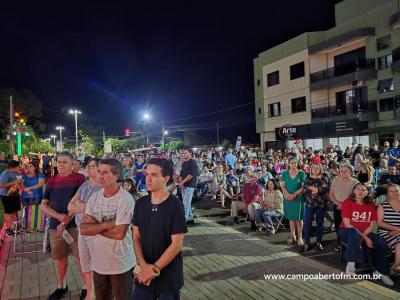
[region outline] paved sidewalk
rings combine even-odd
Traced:
[[[185,286],[182,292],[182,299],[192,300],[199,299],[338,299],[400,299],[400,293],[368,281],[332,281],[316,280],[310,281],[264,280],[264,274],[339,273],[341,271],[314,260],[300,255],[285,245],[274,245],[258,238],[238,231],[228,226],[220,225],[205,218],[196,219],[197,225],[189,228],[189,232],[185,238],[184,255]],[[56,287],[55,268],[49,254],[37,253],[14,257],[9,237],[0,251],[0,299],[46,299],[51,291]],[[69,263],[68,282],[70,293],[65,299],[78,299],[80,291],[80,279],[75,259],[70,255]]]
[[[200,224],[191,228],[185,239],[184,257],[185,263],[185,287],[182,292],[183,299],[312,299],[400,299],[400,293],[368,281],[336,281],[314,280],[307,281],[295,280],[291,281],[287,280],[264,280],[264,274],[316,274],[320,272],[328,274],[334,273],[339,274],[341,271],[301,255],[290,250],[289,246],[271,244],[256,237],[241,233],[230,227],[220,225],[203,218],[196,219]]]

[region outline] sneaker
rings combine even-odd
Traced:
[[[216,195],[213,195],[212,198],[212,200],[216,200]]]
[[[353,266],[349,266],[349,264],[347,264],[346,269],[346,274],[353,275],[357,274],[356,273],[354,264]]]
[[[64,297],[68,292],[68,286],[65,287],[67,288],[58,288],[46,299],[49,300],[58,300]]]
[[[81,292],[80,296],[80,300],[84,300],[86,298],[87,294],[87,289],[82,289]]]
[[[304,244],[303,248],[302,248],[301,252],[306,252],[310,251],[311,248],[310,245]]]
[[[302,238],[299,238],[297,242],[297,245],[300,246],[304,246],[304,242]]]
[[[186,223],[188,225],[194,225],[195,223],[193,219],[191,220],[187,220]]]
[[[272,229],[268,229],[268,232],[272,235],[274,235],[276,232],[274,228],[270,228]]]
[[[339,245],[337,245],[334,249],[335,252],[341,252],[341,246]]]
[[[373,275],[378,276],[380,276],[380,280],[385,284],[389,286],[393,286],[394,284],[393,280],[387,275],[384,275],[377,271],[374,271]]]
[[[323,247],[321,243],[317,243],[316,246],[317,250],[322,251],[323,251]]]

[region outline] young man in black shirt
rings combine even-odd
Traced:
[[[179,186],[181,190],[185,214],[185,218],[188,224],[194,224],[193,216],[192,211],[192,206],[191,204],[194,191],[197,185],[197,181],[199,174],[199,170],[196,162],[193,158],[193,153],[191,149],[186,149],[183,153],[184,162],[183,162],[179,180]]]
[[[170,194],[167,190],[167,185],[173,181],[173,166],[168,160],[159,158],[153,158],[148,163],[146,171],[146,183],[147,189],[151,194],[140,199],[135,203],[133,226],[133,234],[134,248],[137,262],[141,270],[138,274],[136,279],[136,283],[133,295],[133,299],[137,300],[158,299],[180,299],[180,290],[183,286],[184,282],[183,277],[183,260],[181,252],[183,245],[183,241],[184,235],[187,231],[185,220],[183,204],[178,198]]]

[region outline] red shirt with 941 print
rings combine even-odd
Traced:
[[[341,212],[342,218],[350,219],[350,223],[361,232],[364,232],[370,225],[372,221],[377,221],[377,214],[375,205],[371,203],[367,204],[357,204],[354,200],[348,199],[343,202]],[[343,220],[340,225],[340,228],[345,228]]]

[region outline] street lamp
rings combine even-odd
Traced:
[[[50,135],[50,138],[53,139],[53,149],[54,155],[56,153],[55,148],[56,150],[56,135],[52,135],[54,134]]]
[[[77,156],[78,154],[79,145],[78,142],[78,131],[77,118],[78,114],[81,114],[81,111],[75,109],[71,109],[69,112],[69,113],[74,115],[75,119],[75,131],[76,145],[76,149],[75,150]]]
[[[150,116],[149,113],[144,113],[143,118],[143,130],[145,131],[146,135],[146,143],[147,147],[149,144],[149,140],[148,133],[145,128],[146,122],[146,121],[150,120]]]
[[[62,130],[66,129],[62,126],[58,126],[57,125],[56,130],[59,130],[60,140],[60,151],[64,150],[63,149],[63,145],[62,134]]]

